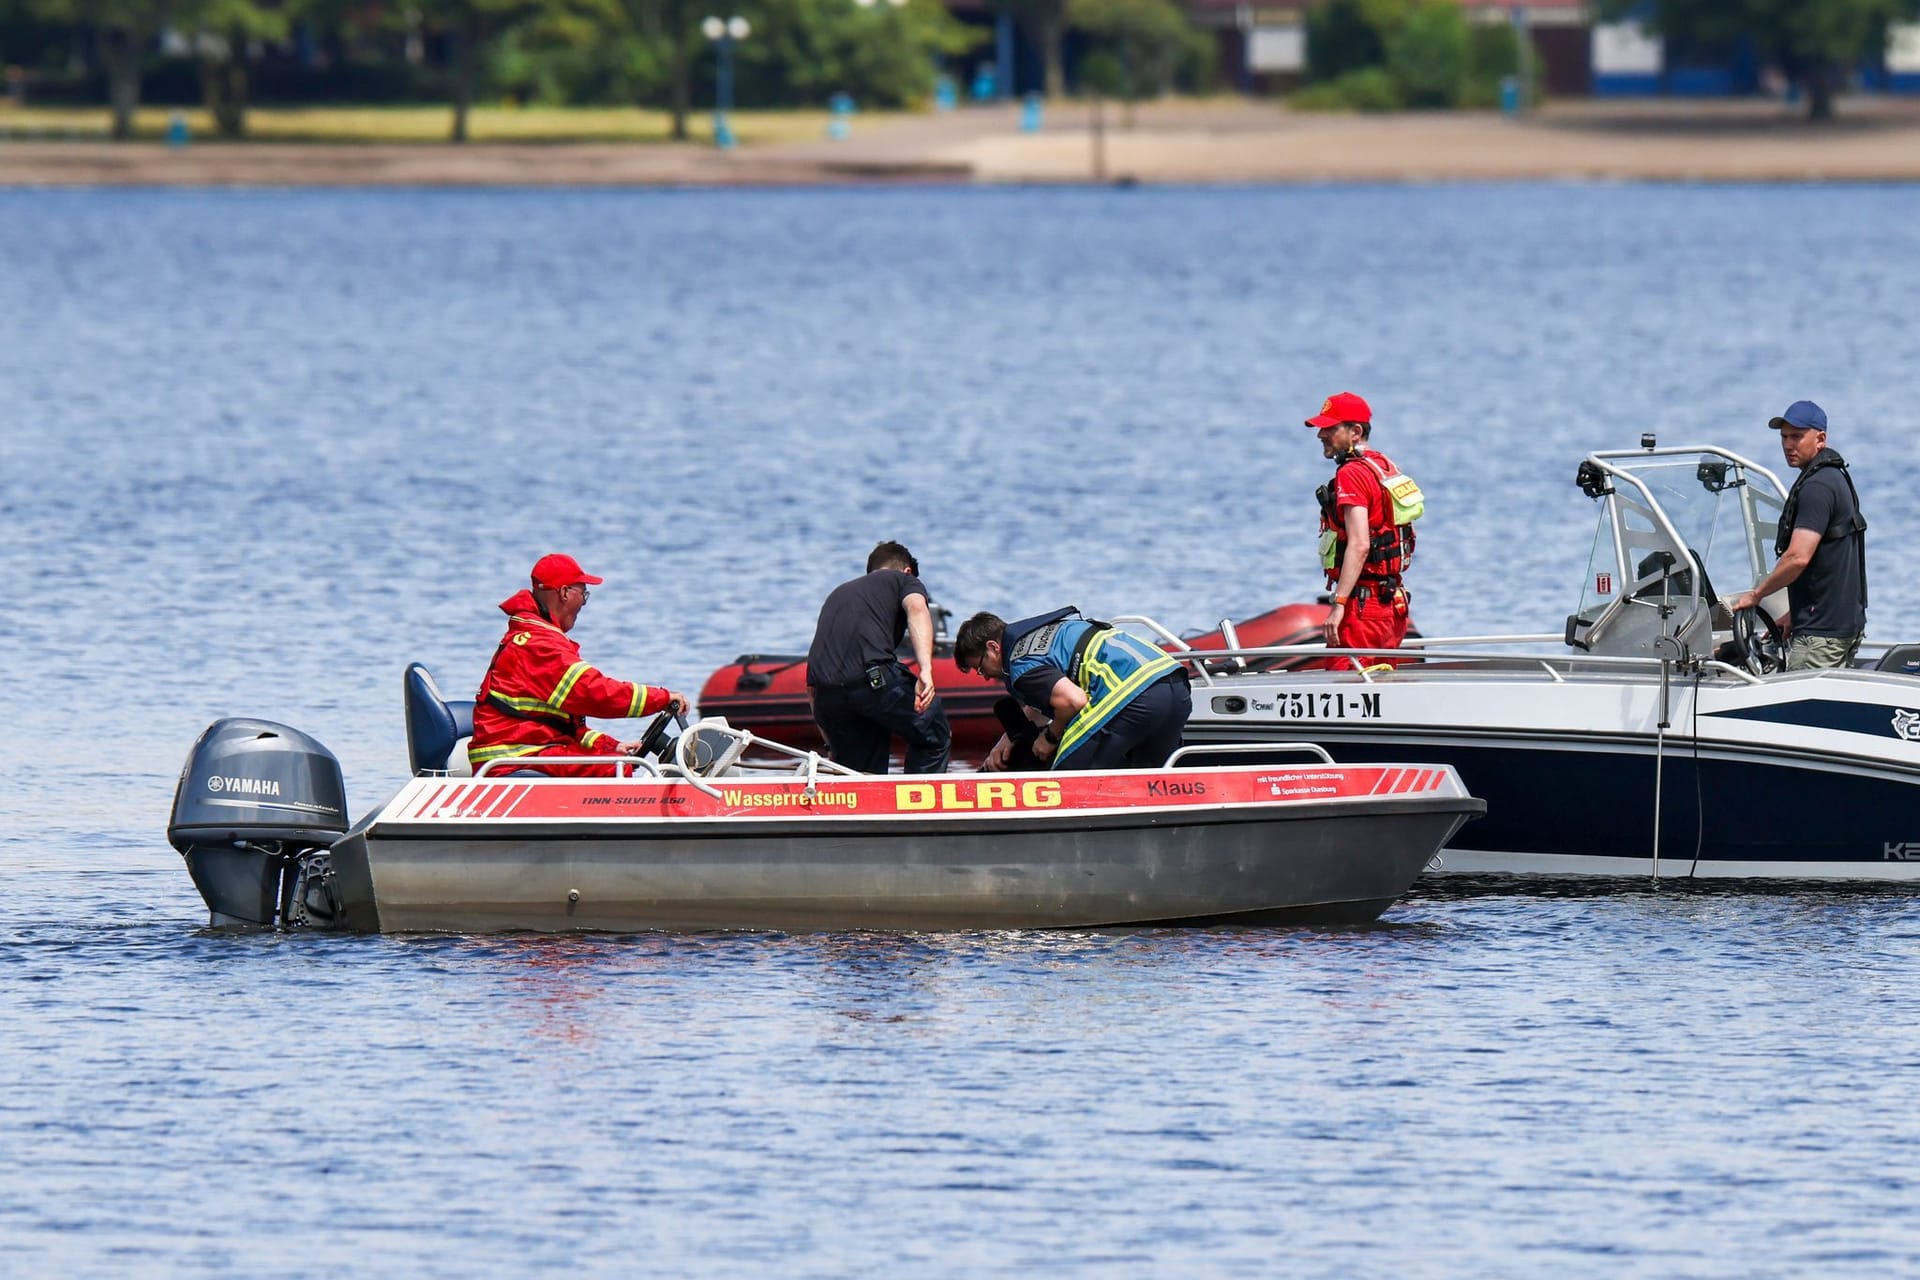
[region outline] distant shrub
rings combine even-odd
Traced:
[[[1185,36],[1175,64],[1175,84],[1181,91],[1201,95],[1215,93],[1220,89],[1222,80],[1218,49],[1212,36],[1197,29],[1190,29]]]
[[[1477,24],[1471,30],[1469,72],[1458,105],[1477,108],[1500,107],[1500,87],[1504,77],[1518,74],[1520,63],[1520,37],[1509,23]],[[1530,102],[1539,102],[1544,88],[1544,61],[1537,54],[1530,60],[1531,83],[1527,97]]]
[[[1115,99],[1127,96],[1130,88],[1130,80],[1123,64],[1115,54],[1106,49],[1097,48],[1084,55],[1078,66],[1078,82],[1083,91],[1103,97]]]
[[[1307,11],[1306,20],[1306,79],[1315,84],[1331,83],[1349,72],[1384,64],[1385,50],[1381,36],[1362,0],[1327,0]]]
[[[1386,63],[1406,105],[1418,107],[1445,107],[1457,104],[1466,86],[1472,55],[1472,36],[1469,21],[1460,8],[1449,0],[1423,0],[1386,39]]]
[[[1295,109],[1307,111],[1344,111],[1385,112],[1397,110],[1403,105],[1400,90],[1393,76],[1382,67],[1368,67],[1347,72],[1329,82],[1309,85],[1293,94],[1289,101]]]

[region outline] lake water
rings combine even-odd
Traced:
[[[1412,581],[1424,631],[1555,630],[1577,599],[1593,512],[1571,481],[1587,449],[1710,440],[1776,459],[1766,418],[1802,396],[1826,406],[1872,522],[1874,638],[1920,633],[1920,590],[1899,555],[1920,535],[1912,408],[1920,391],[1920,195],[1910,189],[1542,186],[1213,191],[0,193],[0,569],[17,595],[0,628],[12,657],[0,814],[0,1270],[90,1274],[856,1273],[1897,1274],[1917,1265],[1920,914],[1904,894],[1424,886],[1371,930],[540,939],[218,936],[163,833],[175,775],[192,737],[218,715],[255,714],[309,730],[341,756],[355,814],[382,800],[404,771],[398,673],[420,659],[457,693],[477,683],[508,596],[539,553],[563,548],[606,577],[574,634],[613,673],[688,690],[735,652],[804,646],[820,599],[883,536],[910,543],[937,598],[959,610],[1145,612],[1187,630],[1314,593],[1312,490],[1327,466],[1301,420],[1337,389],[1373,400],[1379,446],[1421,479],[1429,504]]]

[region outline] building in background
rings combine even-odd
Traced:
[[[1592,30],[1592,92],[1597,96],[1717,97],[1785,93],[1785,78],[1761,59],[1751,40],[1741,36],[1710,45],[1690,45],[1648,33],[1635,22],[1596,24]],[[1868,92],[1920,93],[1920,23],[1892,24],[1884,54],[1853,69],[1847,89]]]
[[[1749,41],[1736,40],[1711,48],[1683,48],[1644,31],[1636,22],[1593,24],[1583,0],[1519,0],[1513,4],[1458,0],[1477,22],[1521,24],[1542,70],[1542,85],[1549,96],[1725,96],[1783,92],[1785,86],[1759,59]],[[1191,22],[1215,37],[1224,82],[1248,94],[1281,94],[1299,86],[1307,69],[1307,12],[1321,0],[1183,0]],[[1852,89],[1920,94],[1920,24],[1900,24],[1891,29],[1885,57],[1857,69]]]
[[[1307,67],[1307,13],[1322,0],[1263,0],[1256,4],[1240,0],[1185,0],[1184,6],[1192,23],[1216,37],[1224,82],[1251,94],[1284,94],[1302,83]],[[1526,0],[1520,3],[1483,3],[1461,0],[1461,4],[1478,22],[1521,24],[1530,36],[1535,56],[1540,60],[1546,93],[1562,96],[1582,96],[1590,92],[1589,25],[1582,0]]]

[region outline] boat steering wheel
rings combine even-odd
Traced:
[[[1786,641],[1778,622],[1763,608],[1755,606],[1734,613],[1732,628],[1737,661],[1753,674],[1759,676],[1783,671],[1786,667]]]
[[[685,715],[670,708],[660,713],[648,724],[633,755],[652,755],[659,759],[665,744],[666,731],[670,725],[677,723],[683,731],[686,726]]]

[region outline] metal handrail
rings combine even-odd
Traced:
[[[1309,742],[1266,742],[1262,743],[1207,743],[1187,745],[1176,750],[1165,762],[1163,767],[1171,767],[1188,755],[1213,754],[1233,754],[1263,751],[1294,751],[1316,755],[1327,765],[1336,764],[1331,755],[1323,746]]]
[[[1402,641],[1401,648],[1424,648],[1437,645],[1481,645],[1504,644],[1545,643],[1564,644],[1564,635],[1559,633],[1526,634],[1447,637],[1408,637]]]
[[[1188,665],[1203,686],[1212,687],[1217,681],[1208,664],[1228,661],[1243,671],[1249,659],[1279,657],[1346,658],[1363,681],[1372,683],[1392,651],[1312,645],[1268,646],[1196,650],[1154,618],[1144,615],[1120,615],[1113,618],[1114,625],[1131,624],[1143,627],[1176,647],[1168,656]],[[1474,645],[1563,643],[1561,635],[1543,633],[1479,637],[1442,637],[1406,641],[1401,648],[1418,649],[1422,656],[1470,661],[1504,660],[1515,663],[1539,663],[1552,680],[1561,681],[1552,664],[1611,664],[1657,668],[1660,659],[1590,655],[1484,654],[1436,650],[1433,646],[1445,644]]]
[[[1589,666],[1656,667],[1664,660],[1654,657],[1576,654],[1558,655],[1521,653],[1515,654],[1493,654],[1482,652],[1421,650],[1421,658],[1442,658],[1472,662],[1507,662]],[[1396,650],[1376,648],[1340,648],[1316,645],[1293,645],[1250,648],[1235,650],[1200,650],[1168,655],[1179,662],[1210,661],[1224,657],[1266,658],[1271,657],[1371,657],[1390,659]],[[1252,673],[1252,679],[1264,673]]]
[[[1662,668],[1676,665],[1669,658],[1577,654],[1557,655],[1421,650],[1422,659],[1441,659],[1481,665],[1505,664],[1521,669],[1537,666],[1542,673],[1558,683],[1564,683],[1563,669],[1604,667],[1657,674]],[[1210,661],[1224,657],[1266,658],[1273,657],[1349,657],[1357,663],[1361,658],[1384,658],[1392,652],[1375,649],[1343,649],[1315,646],[1274,646],[1236,650],[1198,650],[1168,656],[1185,663]],[[1735,677],[1745,683],[1762,683],[1750,673],[1717,660],[1699,659],[1686,665]],[[1271,672],[1256,672],[1233,676],[1234,683],[1299,674],[1298,668]],[[1366,667],[1357,672],[1366,683],[1374,683],[1385,668]],[[1218,683],[1209,672],[1197,672],[1209,688]]]
[[[1112,619],[1113,625],[1133,624],[1147,628],[1168,644],[1174,645],[1179,652],[1196,652],[1188,642],[1154,619],[1145,615],[1119,615]],[[1203,651],[1210,656],[1217,651]]]
[[[617,770],[634,770],[656,779],[682,776],[701,790],[711,792],[710,786],[680,759],[680,742],[690,735],[684,734],[675,740],[676,759],[666,766],[674,771],[671,775],[646,757],[589,755],[565,756],[552,755],[508,757],[486,762],[473,774],[476,778],[490,775],[499,766],[514,768],[548,765],[583,765],[612,766]],[[762,737],[740,727],[711,721],[701,721],[707,732],[721,732],[740,740],[745,747],[785,756],[803,766],[810,781],[823,771],[842,776],[861,777],[861,772],[839,764],[812,751],[803,751]],[[616,777],[626,777],[625,773],[617,772]]]
[[[708,783],[687,763],[686,755],[693,733],[684,730],[676,739],[674,745],[674,767],[682,777],[700,792],[716,800],[722,799],[719,790]],[[709,732],[731,732],[731,726],[713,725]]]
[[[748,747],[786,756],[806,767],[810,774],[823,770],[843,776],[862,777],[867,775],[819,755],[816,751],[805,751],[755,735],[751,731],[728,724],[724,731],[741,739]]]
[[[1586,456],[1611,474],[1619,474],[1618,469],[1608,464],[1612,460],[1641,459],[1651,457],[1683,457],[1689,455],[1710,454],[1725,458],[1746,470],[1765,477],[1776,489],[1776,497],[1785,498],[1786,488],[1772,471],[1757,462],[1717,445],[1685,445],[1681,446],[1661,446],[1651,449],[1626,449],[1595,451]]]
[[[662,777],[660,770],[653,762],[640,757],[593,755],[540,755],[504,757],[486,762],[472,774],[474,778],[492,776],[496,766],[505,766],[514,769],[536,767],[544,765],[578,765],[613,766],[617,771],[623,769],[644,770],[646,775],[656,778]],[[616,772],[615,777],[627,777],[625,773]]]
[[[1440,637],[1408,639],[1401,648],[1419,650],[1421,657],[1482,664],[1501,662],[1522,667],[1536,665],[1556,683],[1565,683],[1560,668],[1603,666],[1656,673],[1673,663],[1669,658],[1581,654],[1495,654],[1437,649],[1432,646],[1564,643],[1562,635],[1542,633],[1487,636]],[[1205,664],[1222,659],[1237,659],[1242,667],[1247,659],[1277,657],[1345,657],[1352,660],[1363,682],[1373,683],[1378,671],[1361,665],[1360,659],[1387,657],[1392,651],[1302,645],[1196,650],[1152,618],[1144,615],[1124,615],[1114,618],[1115,624],[1130,623],[1144,627],[1180,646],[1168,656],[1191,666],[1204,685],[1211,687],[1217,682]],[[1717,660],[1703,659],[1691,664],[1700,670],[1728,675],[1750,685],[1764,683],[1750,672]],[[1258,679],[1266,675],[1282,675],[1286,672],[1258,672],[1235,678]],[[1715,452],[1711,450],[1677,450],[1673,452]]]

